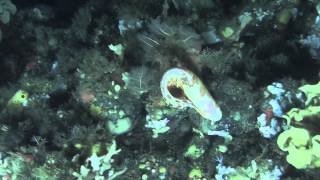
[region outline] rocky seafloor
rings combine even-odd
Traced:
[[[320,163],[320,3],[315,0],[114,0],[76,0],[72,1],[54,0],[0,0],[0,179],[5,180],[25,180],[96,179],[188,180],[261,179],[267,180],[286,179],[318,179]]]

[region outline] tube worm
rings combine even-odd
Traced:
[[[173,68],[166,71],[163,76],[160,85],[162,95],[166,102],[173,107],[178,108],[182,108],[189,107],[193,108],[203,117],[212,121],[219,121],[222,117],[222,113],[219,106],[218,106],[213,98],[198,76],[197,76],[192,72],[188,70],[179,68]]]

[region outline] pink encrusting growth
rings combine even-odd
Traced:
[[[188,70],[179,68],[173,68],[166,71],[163,76],[160,85],[162,94],[166,102],[173,107],[180,108],[191,107],[195,109],[201,116],[212,121],[219,121],[222,117],[222,113],[220,107],[216,103],[207,89],[202,82],[199,77],[198,77],[192,72]]]

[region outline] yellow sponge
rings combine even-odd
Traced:
[[[283,151],[288,151],[290,147],[294,146],[297,147],[305,147],[310,139],[310,137],[309,133],[306,129],[300,128],[291,127],[291,128],[283,132],[278,136],[277,143],[279,148]]]
[[[320,167],[320,135],[317,135],[311,138],[310,134],[307,130],[303,128],[299,128],[291,127],[291,128],[283,132],[278,136],[277,143],[279,148],[283,151],[287,151],[288,153],[287,157],[286,158],[287,162],[295,167],[295,168],[300,169],[313,168]]]
[[[299,90],[303,92],[306,95],[307,99],[305,103],[305,105],[309,105],[310,102],[316,97],[320,97],[320,82],[316,83],[318,84],[312,85],[305,85],[300,87]]]
[[[310,166],[313,158],[313,156],[311,152],[311,150],[303,148],[298,149],[293,146],[291,146],[288,151],[289,153],[286,158],[287,162],[295,167],[295,168],[300,169],[305,169]]]

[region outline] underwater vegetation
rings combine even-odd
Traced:
[[[152,180],[229,180],[319,179],[320,167],[320,2],[315,0],[146,0],[80,0],[68,1],[56,0],[46,1],[0,0],[0,180],[58,180],[62,179],[95,180],[131,179]]]

